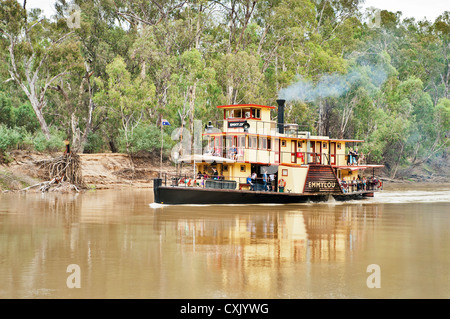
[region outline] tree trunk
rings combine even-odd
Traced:
[[[46,122],[44,117],[42,111],[41,112],[42,107],[36,100],[32,99],[30,99],[31,104],[36,115],[43,133],[47,140],[50,140],[50,134],[49,129]]]

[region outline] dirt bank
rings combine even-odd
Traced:
[[[107,153],[98,153],[96,154],[80,154],[82,173],[84,182],[89,189],[100,189],[124,187],[152,187],[152,179],[159,176],[160,168],[160,159],[150,155],[133,156],[132,161],[127,154]],[[13,160],[7,165],[4,164],[0,165],[0,191],[15,191],[46,180],[45,174],[36,163],[40,161],[61,156],[61,152],[52,154],[27,151],[15,151],[10,154]],[[166,161],[163,164],[163,172],[175,173],[175,168],[172,162]]]

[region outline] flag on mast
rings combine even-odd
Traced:
[[[170,124],[166,119],[162,119],[162,123],[160,123],[164,126],[167,125],[171,125]]]

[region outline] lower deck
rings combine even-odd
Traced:
[[[371,190],[359,191],[348,193],[337,192],[333,193],[300,193],[269,191],[256,191],[233,189],[225,189],[181,186],[162,186],[162,179],[154,179],[154,197],[156,203],[167,204],[284,204],[295,203],[324,202],[328,201],[332,198],[339,201],[362,199],[368,197],[373,197],[375,191]]]

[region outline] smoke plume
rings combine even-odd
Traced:
[[[316,83],[310,80],[305,79],[299,75],[297,76],[299,80],[295,83],[286,88],[280,90],[279,94],[279,98],[289,101],[300,100],[300,101],[311,102],[321,98],[334,97],[338,97],[346,93],[355,85],[372,85],[378,87],[387,79],[387,73],[382,67],[366,65],[367,66],[358,66],[346,74],[341,74],[335,73],[322,75]]]

